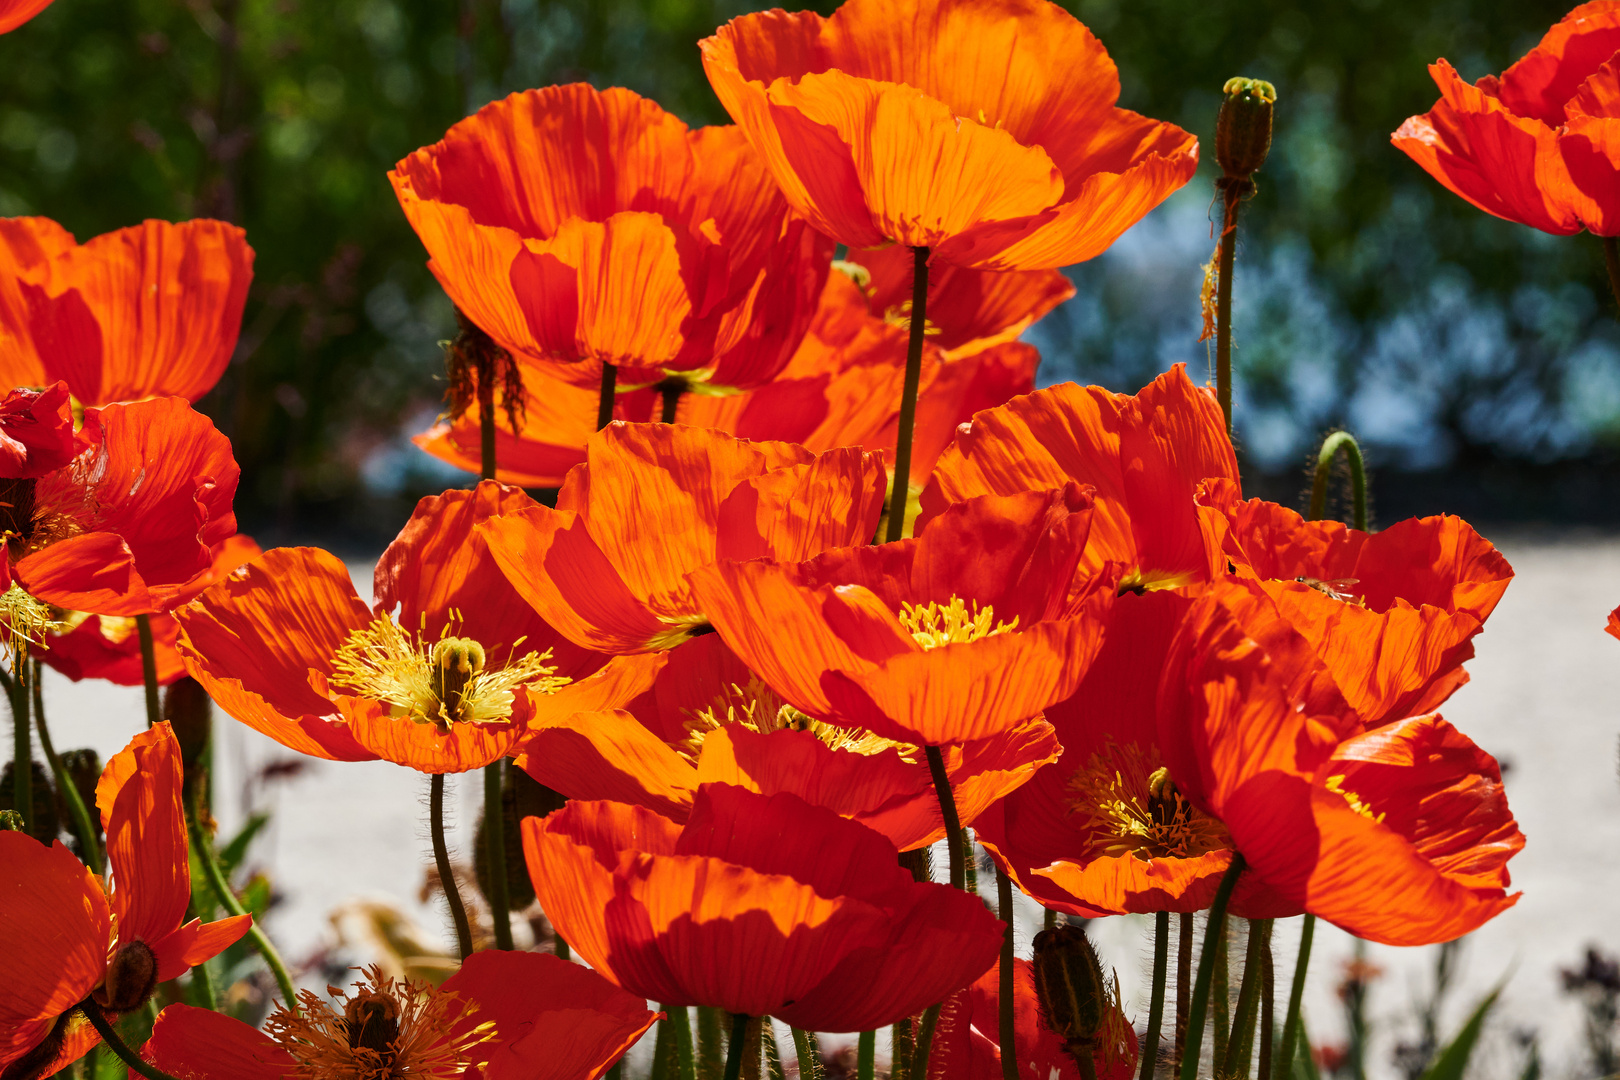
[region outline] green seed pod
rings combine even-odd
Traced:
[[[1103,1028],[1111,998],[1110,989],[1094,950],[1081,927],[1065,925],[1042,931],[1034,940],[1033,977],[1043,1025],[1073,1045],[1089,1045]]]
[[[1270,149],[1276,93],[1272,84],[1261,80],[1237,77],[1227,81],[1223,89],[1224,100],[1219,112],[1216,136],[1216,157],[1226,176],[1233,179],[1247,180],[1263,166]]]

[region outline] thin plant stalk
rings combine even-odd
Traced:
[[[732,1026],[728,1050],[724,1080],[739,1080],[745,1055],[744,1050],[750,1018],[745,1014],[739,1013],[732,1016]]]
[[[1253,1054],[1258,1009],[1262,988],[1265,953],[1269,951],[1269,943],[1272,920],[1250,920],[1243,976],[1236,1012],[1233,1018],[1232,1031],[1221,1075],[1233,1077],[1247,1077]]]
[[[911,1064],[911,1073],[914,1078],[927,1078],[933,1039],[942,1003],[936,1003],[924,1011],[919,1027]]]
[[[1187,1023],[1191,997],[1192,972],[1191,961],[1194,941],[1195,915],[1190,911],[1178,915],[1178,934],[1175,1033],[1173,1071],[1179,1072],[1185,1051]]]
[[[724,1062],[723,1010],[712,1006],[698,1006],[697,1011],[697,1069],[700,1080],[720,1080]]]
[[[217,994],[212,973],[208,966],[208,960],[191,967],[192,985],[199,1006],[214,1012],[218,1007]]]
[[[773,1022],[768,1016],[760,1020],[760,1032],[767,1080],[785,1080],[785,1076],[782,1059],[775,1035]]]
[[[696,1064],[690,1018],[687,1006],[665,1007],[666,1017],[665,1024],[669,1026],[673,1039],[674,1059],[679,1080],[696,1080]]]
[[[44,753],[57,782],[58,789],[68,806],[75,834],[79,841],[82,855],[88,867],[98,875],[103,874],[103,862],[92,819],[76,785],[56,752],[47,727],[42,695],[40,662],[34,659],[31,683],[34,723]]]
[[[996,875],[997,885],[998,917],[1006,924],[1000,953],[998,1019],[1001,1069],[1003,1080],[1020,1080],[1016,1047],[1016,1029],[1014,1001],[1015,917],[1011,875],[999,869]]]
[[[143,679],[148,728],[152,727],[162,719],[157,673],[154,640],[149,615],[142,614],[135,617],[142,663]]]
[[[1219,244],[1217,290],[1216,383],[1217,398],[1225,419],[1226,431],[1229,437],[1232,433],[1231,306],[1237,228],[1242,192],[1240,185],[1229,185],[1223,189],[1223,226]]]
[[[1316,916],[1307,913],[1303,918],[1300,942],[1281,1038],[1280,1051],[1273,1063],[1272,1080],[1285,1080],[1292,1075],[1294,1055],[1300,1029],[1300,1011],[1310,959]]]
[[[672,1054],[672,1034],[668,1016],[670,1010],[661,1004],[658,1008],[666,1013],[666,1019],[659,1022],[655,1038],[649,1080],[669,1080],[669,1067]]]
[[[1221,880],[1211,907],[1189,1013],[1184,1053],[1181,1065],[1181,1080],[1197,1080],[1206,1016],[1208,1009],[1217,951],[1224,948],[1224,934],[1226,913],[1233,889],[1246,864],[1241,853],[1234,853],[1231,864]]]
[[[914,1050],[913,1018],[907,1016],[891,1026],[891,1057],[890,1080],[907,1080],[910,1076],[911,1057]]]
[[[858,1036],[857,1049],[857,1074],[858,1080],[874,1080],[875,1072],[875,1057],[876,1031],[862,1031]]]
[[[1309,510],[1309,520],[1322,520],[1326,511],[1327,490],[1333,463],[1337,455],[1343,451],[1350,469],[1352,490],[1353,516],[1352,522],[1355,529],[1365,532],[1368,527],[1368,501],[1364,460],[1358,443],[1348,431],[1336,431],[1327,436],[1320,449],[1315,467]]]
[[[177,1080],[173,1076],[154,1067],[126,1044],[95,1001],[88,998],[79,1004],[79,1008],[99,1034],[103,1042],[131,1071],[151,1080]]]
[[[1274,1046],[1275,1028],[1275,976],[1273,951],[1271,947],[1271,928],[1268,924],[1265,947],[1261,957],[1262,969],[1261,1000],[1257,1078],[1267,1080],[1271,1073]]]
[[[26,833],[32,836],[34,823],[32,759],[32,742],[28,695],[25,683],[25,663],[19,656],[15,678],[7,678],[6,689],[13,716],[14,748],[12,776],[13,784],[12,799],[14,808],[21,818]]]
[[[438,875],[455,928],[460,959],[464,960],[473,952],[469,922],[450,863],[444,829],[444,774],[431,775],[429,817],[431,841]]]
[[[800,1080],[823,1080],[823,1072],[818,1042],[815,1033],[794,1027],[790,1029],[794,1044]]]
[[[902,391],[895,456],[895,466],[891,492],[885,542],[892,543],[903,537],[908,502],[913,435],[926,324],[929,247],[913,247],[914,274],[907,360]]]
[[[616,389],[616,365],[603,362],[600,387],[596,428],[600,430],[606,427],[613,419]]]
[[[1230,1030],[1230,922],[1223,929],[1218,948],[1214,954],[1213,984],[1210,996],[1210,1021],[1212,1028],[1212,1063],[1218,1065],[1225,1060]]]
[[[510,951],[513,947],[506,859],[505,822],[503,795],[506,762],[503,757],[484,767],[484,810],[483,833],[494,942],[497,949]],[[477,368],[477,389],[480,423],[481,479],[494,480],[497,474],[494,365],[488,348],[480,350]]]
[[[956,889],[965,889],[965,855],[960,820],[940,748],[931,744],[924,748],[944,821],[950,867],[950,884]]]
[[[1141,1048],[1140,1080],[1152,1080],[1156,1068],[1164,1009],[1166,985],[1168,976],[1169,911],[1159,911],[1155,916],[1154,957],[1153,980],[1147,1026]]]
[[[241,916],[249,914],[235,894],[218,862],[210,837],[202,824],[200,811],[194,798],[186,801],[185,809],[198,861],[219,905],[233,916]],[[297,1015],[300,1009],[295,989],[290,974],[278,951],[255,920],[250,924],[247,937],[273,974],[288,1010]]]

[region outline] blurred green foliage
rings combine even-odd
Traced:
[[[355,503],[367,462],[397,437],[404,419],[429,415],[439,395],[437,339],[450,335],[450,309],[422,265],[425,256],[399,211],[384,174],[400,156],[435,139],[469,109],[515,89],[575,80],[631,86],[694,123],[723,119],[700,68],[695,41],[751,5],[714,0],[194,0],[58,0],[37,19],[0,40],[0,214],[48,214],[82,238],[149,217],[221,216],[245,225],[259,258],[239,351],[226,379],[202,405],[232,438],[246,475],[239,504],[248,523],[309,521]],[[1387,144],[1389,131],[1436,98],[1424,65],[1445,55],[1470,78],[1499,69],[1526,50],[1565,8],[1542,0],[1355,0],[1311,7],[1286,0],[1079,0],[1074,9],[1100,36],[1122,68],[1125,106],[1180,123],[1208,140],[1223,80],[1236,73],[1273,80],[1280,96],[1276,151],[1261,180],[1250,245],[1305,241],[1311,266],[1352,320],[1376,320],[1452,269],[1461,268],[1470,288],[1505,297],[1529,281],[1544,289],[1601,280],[1597,244],[1586,237],[1558,240],[1489,218],[1448,195]],[[1257,402],[1285,393],[1290,348],[1258,341],[1242,358]],[[430,483],[425,467],[409,461],[392,486]],[[1585,333],[1599,306],[1588,300],[1563,339]]]

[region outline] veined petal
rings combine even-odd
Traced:
[[[573,799],[604,800],[642,805],[674,821],[685,821],[698,780],[697,770],[626,711],[615,710],[600,712],[581,712],[539,725],[526,738],[515,762],[536,780]]]
[[[1535,117],[1550,127],[1557,127],[1567,119],[1566,105],[1576,94],[1583,81],[1620,50],[1620,7],[1611,0],[1592,0],[1574,8],[1548,30],[1536,47],[1499,76],[1482,79],[1479,86],[1520,116]]]
[[[190,895],[189,852],[181,792],[183,771],[179,746],[167,722],[161,722],[137,736],[107,763],[96,789],[96,801],[106,835],[106,852],[113,880],[112,900],[121,944],[139,939],[153,946],[180,927]]]
[[[141,1049],[143,1059],[170,1075],[193,1076],[200,1080],[284,1080],[295,1073],[296,1064],[290,1055],[260,1031],[236,1019],[214,1011],[176,1003],[165,1007],[159,1014],[150,1039]]]
[[[48,1032],[52,1021],[86,997],[104,976],[111,934],[111,919],[105,896],[96,877],[60,842],[47,846],[20,832],[0,831],[0,888],[7,899],[0,910],[0,1052],[21,1055]]]
[[[215,957],[247,934],[252,924],[252,916],[245,914],[241,916],[231,916],[207,923],[194,919],[180,927],[166,937],[152,944],[159,963],[158,980],[163,981],[176,978],[187,970]]]

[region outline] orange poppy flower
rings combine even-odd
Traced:
[[[216,385],[234,350],[255,256],[241,228],[204,218],[175,224],[154,220],[98,236],[80,246],[66,230],[46,217],[0,219],[0,386],[41,386],[63,379],[79,402],[88,406],[171,395],[196,401]]]
[[[1070,586],[1085,544],[1091,502],[1076,484],[1058,490],[982,497],[948,508],[914,538],[889,544],[835,549],[804,563],[721,561],[692,575],[693,591],[717,631],[764,683],[796,709],[840,726],[857,727],[896,741],[937,746],[979,740],[1016,727],[1075,691],[1098,649],[1112,589],[1092,588],[1071,599]]]
[[[1195,912],[1209,907],[1232,858],[1230,838],[1220,822],[1188,802],[1170,777],[1158,741],[1156,706],[1159,678],[1178,624],[1194,601],[1178,589],[1120,596],[1110,616],[1103,646],[1077,693],[1045,711],[1063,747],[1062,757],[994,805],[974,823],[977,837],[1013,882],[1043,906],[1085,918],[1162,911]],[[1284,917],[1300,913],[1251,875],[1240,878],[1230,911],[1249,918]]]
[[[144,676],[137,628],[132,618],[99,615],[76,611],[66,613],[49,625],[42,640],[32,650],[35,657],[75,681],[91,678],[105,679],[117,685],[136,686],[144,684]],[[263,554],[255,541],[242,533],[214,546],[213,564],[193,578],[176,598],[173,605],[186,603],[239,567]],[[161,613],[150,616],[158,685],[168,685],[186,674],[185,668],[176,647],[179,626],[169,613]]]
[[[53,0],[3,0],[0,4],[0,33],[8,33],[34,17],[50,4]]]
[[[211,565],[213,547],[236,532],[231,506],[239,474],[227,439],[182,399],[168,398],[86,409],[83,428],[75,432],[67,385],[59,382],[43,390],[14,389],[0,405],[0,533],[7,553],[0,561],[0,587],[15,582],[35,600],[65,609],[121,616],[162,612],[182,594],[188,582]],[[8,620],[14,629],[32,618],[8,604]]]
[[[651,689],[621,710],[583,712],[538,723],[513,757],[535,779],[570,798],[634,803],[680,823],[687,821],[699,784],[726,783],[771,796],[785,791],[877,830],[901,851],[925,847],[945,837],[931,774],[919,748],[816,720],[787,705],[742,664],[718,635],[706,635],[659,656],[662,668]],[[1055,759],[1061,750],[1048,723],[1035,719],[986,739],[945,748],[943,756],[961,820],[968,824],[993,800],[1025,783],[1037,768]]]
[[[1307,521],[1290,509],[1259,500],[1240,501],[1234,484],[1211,485],[1204,501],[1223,510],[1229,525],[1225,547],[1242,574],[1259,577],[1281,613],[1321,656],[1351,705],[1368,725],[1434,710],[1468,679],[1461,665],[1474,655],[1472,642],[1513,578],[1512,568],[1498,551],[1459,517],[1441,516],[1405,520],[1371,535],[1332,521]]]
[[[1469,86],[1443,58],[1428,69],[1443,95],[1429,113],[1409,118],[1392,136],[1392,142],[1450,190],[1486,213],[1564,236],[1586,228],[1599,236],[1620,236],[1620,66],[1612,61],[1620,46],[1620,2],[1599,0],[1578,6],[1548,31],[1539,44],[1500,76],[1486,76]]]
[[[700,44],[706,73],[723,105],[754,143],[790,203],[816,227],[852,249],[898,244],[931,248],[936,262],[998,270],[1055,268],[1092,258],[1194,174],[1198,155],[1196,139],[1179,128],[1114,107],[1120,90],[1117,69],[1100,42],[1072,16],[1046,0],[1015,0],[989,8],[969,0],[847,0],[831,17],[777,11],[738,17]]]
[[[1610,613],[1605,629],[1610,635],[1620,638],[1620,607]]]
[[[1093,574],[1111,562],[1122,568],[1121,588],[1137,591],[1209,581],[1226,569],[1219,530],[1194,501],[1199,485],[1207,478],[1238,479],[1237,464],[1218,404],[1210,391],[1193,386],[1180,363],[1133,396],[1068,383],[1046,388],[976,415],[940,457],[929,487],[921,496],[921,527],[947,506],[973,496],[1049,488],[1073,480],[1095,488],[1091,535],[1082,568]]]
[[[529,361],[611,363],[627,387],[673,377],[710,389],[737,389],[765,382],[787,361],[812,315],[833,245],[792,214],[740,131],[729,126],[691,130],[652,101],[620,88],[601,91],[576,83],[515,94],[454,125],[442,141],[404,158],[389,175],[403,210],[431,255],[430,267],[456,305],[499,344]],[[560,375],[595,382],[592,372],[567,373]]]
[[[0,1067],[14,1065],[23,1076],[49,1075],[84,1055],[100,1038],[76,1006],[92,997],[111,1017],[132,1011],[144,1005],[155,986],[218,954],[245,934],[252,920],[245,915],[203,924],[196,919],[182,925],[191,894],[187,836],[181,801],[182,765],[179,746],[166,722],[138,735],[108,763],[97,786],[96,799],[105,832],[113,885],[110,897],[98,878],[59,842],[49,847],[20,832],[0,831],[0,1001]]]
[[[474,489],[425,498],[376,566],[375,609],[361,601],[341,560],[316,548],[278,548],[241,568],[174,613],[181,630],[178,647],[187,669],[229,715],[299,752],[335,760],[388,760],[430,773],[458,772],[482,767],[508,754],[533,719],[556,712],[615,707],[640,693],[652,675],[630,663],[604,664],[605,658],[566,642],[511,591],[478,535],[476,525],[492,516],[533,505],[524,493],[487,480]]]
[[[999,1017],[999,966],[991,966],[975,983],[946,1000],[940,1012],[927,1075],[928,1080],[1002,1080]],[[1081,1080],[1082,1073],[1066,1049],[1063,1038],[1047,1028],[1041,1019],[1030,960],[1014,959],[1014,1044],[1020,1080]],[[1133,1030],[1116,997],[1109,1005],[1103,1028],[1114,1036],[1109,1043],[1099,1042],[1094,1051],[1094,1067],[1097,1080],[1129,1080],[1134,1075],[1139,1052]]]
[[[262,1031],[218,1012],[174,1003],[161,1012],[141,1056],[161,1070],[195,1080],[278,1080],[301,1075],[371,1075],[378,1066],[422,1080],[597,1080],[661,1015],[590,970],[547,954],[488,950],[469,955],[458,971],[437,988],[383,977],[377,968],[368,968],[353,995],[337,990],[335,1006],[307,990],[300,994],[305,1015],[297,1016],[279,1007]],[[367,1037],[355,1039],[356,1021]]]
[[[500,514],[480,526],[480,532],[514,588],[561,633],[583,646],[611,653],[651,652],[669,648],[703,631],[709,622],[686,577],[717,559],[769,557],[798,561],[830,547],[870,541],[882,509],[884,472],[878,459],[851,447],[817,455],[791,443],[741,441],[718,432],[681,426],[613,423],[588,441],[586,463],[571,471],[560,489],[555,509],[534,505]]]
[[[1214,587],[1194,605],[1178,631],[1161,681],[1158,711],[1160,739],[1176,783],[1196,806],[1219,819],[1255,874],[1281,897],[1361,937],[1396,946],[1452,941],[1514,904],[1506,863],[1525,843],[1507,806],[1496,761],[1436,715],[1405,718],[1368,730],[1340,695],[1327,668],[1256,583],[1233,580]]]
[[[767,797],[727,785],[703,785],[684,827],[641,807],[616,803],[574,801],[547,817],[523,820],[524,849],[537,896],[554,926],[589,965],[632,993],[671,1005],[708,1005],[751,1016],[773,1016],[796,1027],[824,1031],[868,1031],[914,1014],[969,983],[995,960],[1004,928],[977,898],[943,885],[916,882],[899,866],[895,846],[870,829],[785,793]]]

